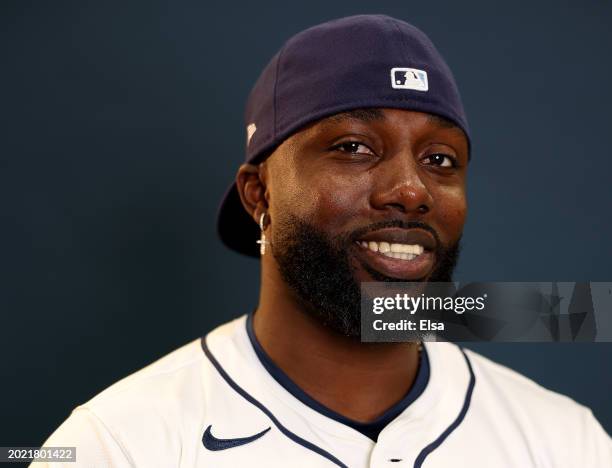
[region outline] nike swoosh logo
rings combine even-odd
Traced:
[[[267,433],[272,428],[270,427],[254,435],[240,438],[224,439],[215,438],[211,431],[211,424],[206,429],[203,436],[202,441],[205,448],[212,451],[220,451],[250,443],[258,439]]]

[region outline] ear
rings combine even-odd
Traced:
[[[262,214],[268,211],[268,206],[266,193],[265,174],[265,161],[257,166],[252,164],[245,164],[241,165],[237,173],[236,180],[236,184],[239,196],[244,207],[257,224]]]

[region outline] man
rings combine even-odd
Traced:
[[[246,109],[247,157],[221,207],[218,222],[220,236],[227,246],[247,255],[261,256],[261,295],[256,310],[221,327],[121,381],[77,408],[47,441],[45,446],[76,446],[77,466],[198,467],[366,467],[612,467],[612,442],[588,409],[476,354],[449,343],[360,343],[360,283],[364,281],[451,281],[466,214],[466,172],[470,155],[469,128],[451,72],[428,38],[413,26],[387,16],[355,16],[325,23],[293,36],[267,66],[250,94]]]

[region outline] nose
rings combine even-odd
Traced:
[[[371,204],[375,209],[396,211],[403,214],[409,214],[422,215],[428,213],[433,207],[433,198],[427,186],[424,182],[418,164],[412,154],[399,153],[392,158],[381,163],[379,167],[380,171],[376,178],[377,182],[376,187],[371,197]]]

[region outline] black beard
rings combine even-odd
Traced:
[[[350,263],[348,253],[356,240],[367,232],[387,227],[420,228],[428,231],[435,237],[438,246],[435,253],[436,265],[428,281],[433,282],[450,282],[460,253],[460,240],[448,247],[442,246],[436,233],[429,225],[418,222],[405,222],[397,220],[371,225],[354,233],[330,237],[315,227],[291,214],[285,219],[277,221],[271,246],[272,253],[278,264],[281,275],[286,283],[295,291],[305,311],[326,326],[343,335],[354,338],[360,338],[361,320],[361,294],[359,282],[355,279],[354,270]],[[362,263],[362,267],[370,274],[375,281],[400,282],[405,280],[389,277]]]

